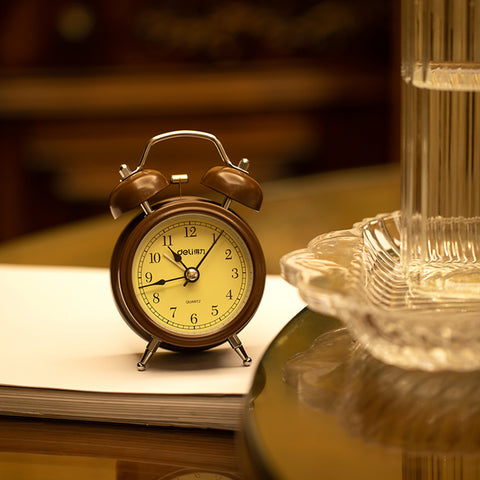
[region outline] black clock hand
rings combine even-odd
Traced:
[[[182,276],[169,279],[165,280],[166,279],[161,279],[157,281],[156,282],[141,286],[138,288],[143,288],[152,286],[157,285],[163,285],[169,282],[177,280],[184,279],[185,277],[183,274]]]
[[[174,261],[181,264],[185,269],[186,270],[187,268],[185,264],[184,264],[182,260],[182,256],[176,252],[169,246],[168,247],[169,249],[173,255],[174,259]]]
[[[186,269],[185,266],[177,262],[169,256],[168,255],[164,253],[163,255],[164,257],[165,258],[174,265],[183,271],[187,270]]]
[[[215,245],[224,232],[224,230],[222,230],[218,236],[214,241],[205,254],[197,265],[196,268],[198,270],[200,266],[203,262],[212,249]]]
[[[183,285],[185,287],[188,283],[192,282],[197,281],[199,277],[199,273],[198,269],[210,252],[224,232],[224,230],[222,230],[218,236],[214,241],[195,268],[188,269],[187,268],[185,278],[186,276],[186,280]],[[193,274],[192,275],[193,280],[189,278],[189,274]]]

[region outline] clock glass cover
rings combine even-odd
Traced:
[[[141,308],[150,320],[171,333],[189,336],[212,334],[230,323],[244,307],[252,291],[254,267],[252,257],[246,243],[236,229],[217,217],[203,213],[184,213],[170,218],[158,223],[145,235],[137,247],[133,258],[131,275],[136,299]]]

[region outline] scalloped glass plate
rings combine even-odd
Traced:
[[[311,240],[306,249],[294,251],[281,258],[282,277],[297,288],[311,310],[337,317],[344,322],[352,335],[375,357],[387,363],[409,369],[466,371],[480,369],[480,300],[446,299],[412,291],[409,287],[400,263],[400,212],[381,214],[357,223],[350,229],[323,234]]]

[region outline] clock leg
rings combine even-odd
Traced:
[[[147,364],[159,346],[160,344],[160,340],[153,338],[147,345],[144,353],[141,359],[137,364],[137,369],[140,371],[144,371],[146,368]]]
[[[228,341],[231,346],[241,358],[244,366],[248,366],[252,363],[252,359],[248,356],[245,350],[241,341],[236,334],[234,334],[228,338]]]

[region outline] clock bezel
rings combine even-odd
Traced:
[[[248,224],[236,214],[212,201],[203,198],[177,197],[153,206],[153,212],[146,216],[141,214],[130,222],[120,236],[114,249],[111,262],[111,282],[113,294],[118,308],[126,323],[140,336],[148,341],[153,338],[160,339],[162,348],[179,349],[207,349],[224,342],[231,336],[241,331],[252,318],[261,300],[264,290],[266,274],[265,260],[261,246],[255,234]],[[236,231],[244,241],[251,257],[253,269],[252,276],[252,289],[244,306],[225,326],[211,333],[191,335],[169,331],[153,320],[145,312],[136,298],[132,277],[132,267],[135,253],[140,243],[148,232],[159,223],[177,216],[186,214],[203,214],[224,222]]]

